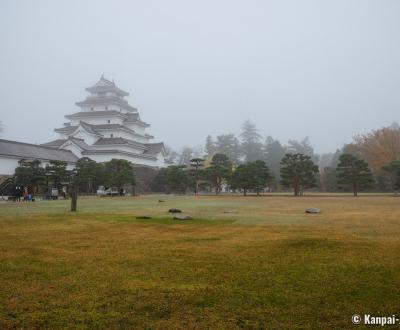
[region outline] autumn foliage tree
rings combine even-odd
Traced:
[[[374,175],[378,175],[381,174],[384,167],[396,160],[400,160],[400,127],[394,124],[389,127],[385,127],[364,135],[355,136],[353,143],[346,147],[346,153],[350,153],[355,154],[366,161]]]

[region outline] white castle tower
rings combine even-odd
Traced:
[[[137,110],[129,104],[124,98],[128,93],[118,88],[113,81],[106,80],[102,75],[100,79],[94,86],[85,89],[91,94],[83,101],[75,103],[80,108],[79,112],[65,116],[69,121],[65,123],[63,127],[54,130],[61,136],[57,140],[44,144],[43,146],[69,150],[75,154],[78,158],[87,157],[98,162],[108,161],[114,158],[127,160],[137,165],[145,165],[157,167],[164,167],[170,164],[165,159],[166,154],[163,143],[152,143],[148,142],[154,137],[144,132],[150,125],[142,121]]]

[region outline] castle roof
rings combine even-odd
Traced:
[[[125,109],[126,110],[131,111],[136,113],[137,109],[133,107],[125,100],[117,96],[88,96],[84,101],[76,102],[75,104],[80,107],[86,107],[104,105],[108,105],[113,104]]]
[[[97,83],[90,87],[86,88],[86,91],[93,93],[113,92],[120,96],[127,96],[130,94],[127,92],[122,90],[115,85],[114,81],[111,81],[107,79],[102,75],[100,79]]]
[[[86,123],[87,122],[80,121],[80,125],[87,131],[92,134],[101,134],[100,130],[101,131],[108,130],[116,130],[120,129],[136,135],[141,137],[152,138],[153,138],[153,136],[148,134],[143,135],[139,134],[133,130],[123,125],[117,124],[99,124],[95,125]],[[78,127],[77,125],[71,125],[69,126],[65,126],[54,130],[55,132],[62,133],[68,135],[73,133]]]
[[[2,155],[25,159],[53,160],[65,161],[67,162],[74,163],[79,159],[71,151],[58,149],[48,146],[25,143],[7,140],[0,139],[0,155]]]

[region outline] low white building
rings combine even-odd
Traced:
[[[75,103],[81,110],[65,116],[68,120],[63,127],[54,130],[59,134],[59,139],[40,145],[36,145],[4,140],[0,140],[0,175],[12,175],[20,160],[28,160],[39,159],[44,166],[51,160],[65,160],[71,167],[79,158],[87,157],[98,162],[104,162],[113,159],[125,159],[136,165],[156,167],[164,167],[170,165],[167,159],[163,142],[151,143],[153,136],[147,134],[146,130],[150,125],[142,121],[136,108],[132,107],[124,98],[130,94],[118,88],[113,81],[106,80],[102,75],[100,79],[94,86],[85,89],[90,93],[88,97],[83,101]]]
[[[38,145],[0,139],[0,176],[10,176],[14,174],[16,168],[23,162],[27,162],[39,159],[41,167],[46,167],[51,160],[56,160],[65,161],[67,164],[67,169],[69,170],[73,169],[78,158],[75,154],[68,150],[61,150]]]

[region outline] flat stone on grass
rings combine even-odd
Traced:
[[[322,211],[318,208],[309,208],[305,210],[306,213],[311,214],[318,214]]]
[[[183,211],[181,210],[176,208],[172,208],[167,212],[172,213],[180,213]]]

